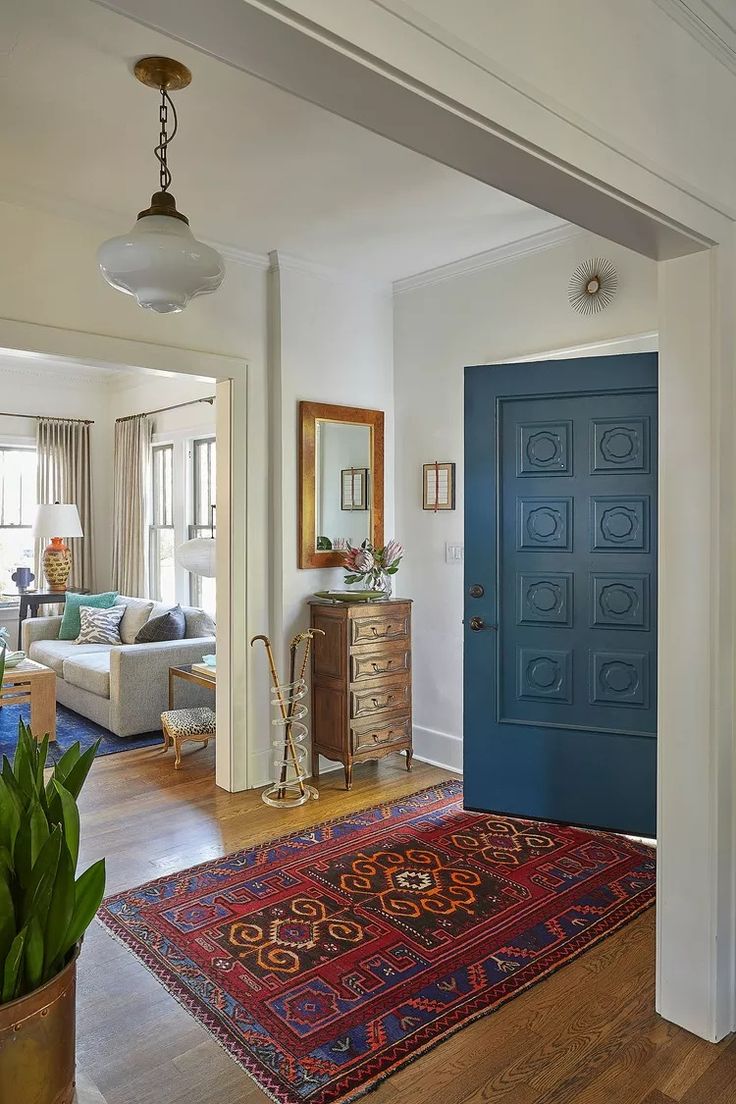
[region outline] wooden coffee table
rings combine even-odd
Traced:
[[[30,702],[30,726],[35,739],[40,742],[48,732],[51,741],[56,741],[56,675],[52,669],[30,659],[25,659],[14,668],[6,668],[0,689],[0,705],[23,704]]]

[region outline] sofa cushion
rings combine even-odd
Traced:
[[[85,645],[77,645],[72,641],[65,641],[57,639],[33,641],[30,646],[29,653],[30,658],[53,669],[59,678],[63,678],[63,664],[66,659],[72,657],[80,657],[84,654],[99,652],[109,653],[111,646],[91,644]]]
[[[80,609],[80,633],[75,642],[79,644],[95,643],[99,644],[122,645],[119,628],[125,609],[121,606],[114,606],[106,609],[102,608],[89,607],[82,605]]]
[[[65,596],[65,605],[58,639],[65,640],[74,640],[80,633],[80,615],[79,610],[82,605],[98,608],[108,608],[113,606],[117,597],[117,592],[107,592],[94,595],[67,592]]]
[[[102,653],[86,653],[77,657],[71,657],[66,659],[63,664],[63,677],[67,683],[102,697],[109,698],[110,694],[110,650]]]
[[[160,616],[153,617],[141,628],[136,637],[137,644],[171,641],[177,641],[184,638],[186,625],[184,615],[181,608],[178,604]]]
[[[212,637],[216,636],[216,624],[210,615],[200,608],[184,606],[182,610],[186,621],[185,639]],[[154,602],[153,610],[151,611],[150,620],[167,613],[171,607],[165,603]]]
[[[120,636],[123,644],[133,644],[139,631],[149,619],[154,604],[152,600],[119,596],[114,604],[125,606],[125,611],[120,626]]]

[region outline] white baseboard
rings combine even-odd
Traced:
[[[414,749],[415,758],[429,764],[462,774],[463,767],[462,746],[463,742],[461,737],[425,727],[415,725],[413,729]]]

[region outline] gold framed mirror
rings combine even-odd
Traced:
[[[324,568],[341,566],[343,554],[349,545],[358,546],[367,538],[376,546],[383,545],[384,473],[384,412],[375,410],[302,401],[300,405],[299,488],[299,526],[298,543],[300,568]]]

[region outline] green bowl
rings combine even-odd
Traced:
[[[314,596],[318,598],[337,602],[356,603],[375,601],[381,600],[386,597],[382,591],[370,590],[361,591],[357,590],[351,591],[324,591],[316,592]]]

